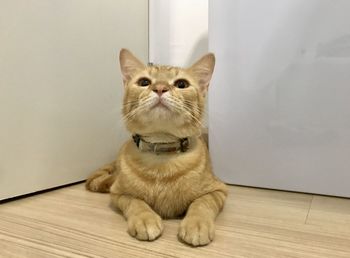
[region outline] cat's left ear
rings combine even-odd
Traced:
[[[215,62],[215,55],[212,53],[208,53],[201,58],[190,67],[189,70],[198,80],[200,88],[204,96],[207,90],[214,70]]]
[[[132,54],[129,50],[125,49],[121,49],[119,56],[119,58],[124,85],[125,85],[127,81],[131,80],[132,77],[139,71],[145,68],[145,65]]]

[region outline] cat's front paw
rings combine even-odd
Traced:
[[[149,212],[145,212],[140,214],[133,216],[128,219],[128,233],[132,236],[140,240],[145,240],[152,241],[159,237],[161,234],[163,230],[163,226],[161,218],[157,214]]]
[[[190,216],[184,218],[181,223],[179,228],[178,237],[184,242],[193,246],[201,246],[209,244],[214,238],[215,228],[214,221],[197,216]]]

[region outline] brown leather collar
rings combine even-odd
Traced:
[[[161,153],[167,154],[183,152],[187,152],[189,145],[189,139],[187,138],[179,138],[179,140],[174,142],[162,142],[152,143],[148,142],[143,139],[142,140],[142,136],[136,134],[132,136],[134,141],[136,145],[141,151],[146,152],[152,152],[156,154],[163,154]]]

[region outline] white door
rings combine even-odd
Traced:
[[[150,62],[158,64],[164,64],[185,67],[190,65],[200,57],[208,52],[208,0],[149,0],[149,56]]]
[[[0,200],[85,179],[87,175],[100,166],[113,160],[121,143],[127,137],[120,117],[121,99],[123,93],[117,60],[119,48],[128,47],[146,62],[148,55],[148,1],[110,0],[93,1],[77,0],[1,0],[0,5],[0,186]]]
[[[211,0],[209,4],[209,49],[217,54],[217,64],[209,96],[209,123],[210,149],[216,173],[228,183],[350,197],[350,15],[350,0],[223,0],[219,1]]]

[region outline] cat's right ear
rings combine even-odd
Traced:
[[[124,85],[126,85],[126,82],[130,80],[136,72],[137,72],[144,69],[145,65],[134,56],[129,50],[125,49],[121,49],[119,56],[120,65],[123,78]]]

